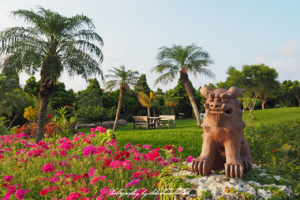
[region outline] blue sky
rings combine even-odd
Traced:
[[[243,65],[247,65],[264,63],[270,67],[276,69],[279,74],[279,81],[290,79],[300,81],[300,57],[299,44],[300,38],[299,13],[300,1],[259,0],[246,1],[216,0],[212,1],[192,0],[90,0],[83,1],[73,0],[53,0],[49,1],[39,0],[0,0],[0,30],[15,26],[27,26],[21,20],[9,17],[8,12],[19,9],[35,9],[38,5],[69,17],[82,13],[93,19],[97,31],[104,41],[103,51],[104,55],[104,61],[101,66],[105,75],[110,67],[118,67],[124,64],[127,69],[136,70],[147,75],[148,84],[154,91],[158,86],[164,90],[175,87],[177,80],[165,86],[160,84],[153,86],[158,74],[150,73],[150,69],[157,64],[156,56],[159,47],[166,46],[170,47],[174,44],[186,46],[195,43],[209,53],[215,63],[209,66],[210,70],[216,74],[215,80],[201,75],[196,78],[189,76],[195,89],[209,83],[215,83],[226,80],[226,71],[231,64],[240,70]],[[80,77],[71,78],[63,74],[60,81],[65,83],[67,89],[71,88],[75,91],[84,90],[88,84]],[[29,76],[21,73],[20,82],[24,85]],[[39,81],[39,74],[35,74],[37,78]],[[100,82],[102,88],[104,83]],[[96,78],[101,81],[100,77]]]

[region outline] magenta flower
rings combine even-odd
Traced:
[[[95,132],[96,131],[95,128],[90,128],[91,132]]]
[[[89,188],[82,188],[81,187],[80,192],[85,192],[83,193],[89,194],[90,192]]]
[[[90,146],[86,147],[83,151],[83,155],[84,157],[88,157],[89,155],[93,155],[97,154],[97,150],[95,146]]]
[[[187,159],[186,157],[186,160],[188,163],[194,161],[192,160],[196,157],[190,156],[189,155]]]
[[[106,132],[106,128],[99,126],[95,128],[97,129],[96,130],[101,132],[104,133]]]
[[[132,147],[131,143],[127,143],[125,146],[125,148],[127,148],[131,149]]]
[[[46,173],[53,172],[51,171],[55,170],[55,167],[54,166],[50,164],[47,164],[42,167],[42,171]]]
[[[104,194],[110,189],[108,187],[104,187],[100,192],[100,196],[106,195]]]
[[[14,176],[10,175],[8,176],[4,176],[3,181],[6,182],[10,182],[13,177]]]
[[[106,176],[103,176],[99,177],[99,180],[102,181],[106,178]]]
[[[67,156],[66,155],[66,150],[62,150],[64,151],[60,151],[59,154],[63,157]]]
[[[89,173],[89,177],[92,177],[94,175],[95,171],[95,169],[94,169]]]
[[[150,145],[148,144],[146,144],[142,147],[146,149],[151,149]]]
[[[26,189],[24,190],[21,188],[19,189],[15,192],[16,197],[18,200],[22,200],[23,199],[25,194],[30,191],[32,190]]]
[[[55,183],[55,182],[59,181],[58,177],[53,177],[50,181]]]
[[[179,147],[178,150],[179,152],[183,151],[183,147]]]

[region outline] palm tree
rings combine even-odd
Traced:
[[[172,113],[173,116],[173,107],[175,107],[179,105],[179,100],[176,98],[170,97],[166,97],[165,100],[165,105],[169,107],[171,107]]]
[[[88,106],[95,107],[99,106],[102,107],[102,99],[99,94],[99,92],[91,90],[85,90],[81,92],[80,93],[78,96],[78,105],[79,107],[84,109],[88,107]]]
[[[21,18],[32,26],[26,27],[13,27],[0,32],[0,55],[10,56],[8,67],[12,71],[24,71],[28,74],[31,75],[40,70],[41,78],[39,93],[40,100],[38,114],[38,124],[36,138],[36,142],[42,140],[44,132],[44,127],[46,120],[46,109],[49,102],[49,98],[52,93],[58,81],[58,79],[65,69],[70,76],[80,75],[87,80],[91,75],[102,74],[102,70],[100,68],[100,64],[103,60],[103,55],[101,50],[98,45],[103,46],[103,39],[94,31],[95,27],[91,19],[83,15],[78,15],[68,18],[50,10],[38,7],[38,11],[28,10],[19,10],[11,12],[11,15],[17,18]]]
[[[155,115],[154,104],[158,101],[156,100],[162,96],[162,95],[156,92],[154,92],[150,91],[149,97],[143,92],[139,91],[137,96],[139,101],[140,102],[142,106],[147,107],[148,115],[149,118],[150,116],[150,108],[153,107],[153,112],[155,118]]]
[[[179,72],[182,83],[185,87],[187,93],[195,114],[197,121],[199,127],[201,122],[198,109],[194,99],[192,87],[190,81],[188,77],[188,72],[192,73],[197,79],[197,73],[205,75],[214,78],[215,76],[210,70],[206,68],[209,64],[213,63],[208,53],[203,51],[201,47],[198,47],[194,44],[184,47],[180,45],[178,46],[174,45],[170,48],[164,46],[158,49],[161,51],[158,53],[157,58],[159,63],[157,66],[153,67],[151,71],[161,74],[159,78],[156,78],[155,85],[161,82],[166,85],[167,83],[172,82]]]
[[[107,90],[113,91],[111,90],[119,86],[120,90],[120,94],[119,99],[117,111],[114,125],[113,130],[113,132],[115,132],[117,127],[117,122],[118,122],[121,109],[125,90],[130,90],[130,86],[137,86],[137,82],[139,78],[138,75],[140,74],[136,71],[126,70],[124,65],[119,68],[112,67],[114,68],[111,70],[107,70],[112,74],[106,75],[104,76],[107,78],[112,78],[112,80],[107,81],[105,84],[106,91]]]

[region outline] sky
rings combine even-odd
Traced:
[[[262,1],[256,0],[247,1],[217,0],[212,1],[196,0],[89,0],[82,1],[75,0],[0,0],[0,31],[10,27],[21,26],[28,26],[23,21],[9,16],[9,12],[20,9],[35,10],[38,5],[69,17],[82,13],[92,19],[98,33],[103,39],[105,45],[101,48],[105,58],[101,65],[104,75],[108,73],[109,69],[123,65],[127,68],[146,75],[148,84],[154,92],[159,87],[164,91],[176,87],[179,76],[175,80],[167,85],[158,84],[154,86],[155,79],[160,75],[149,71],[158,64],[156,57],[161,46],[171,47],[173,44],[185,46],[193,43],[200,47],[209,54],[214,63],[208,67],[216,76],[215,80],[198,74],[197,78],[188,76],[196,89],[207,84],[225,81],[227,77],[226,71],[230,65],[241,71],[243,65],[259,64],[263,63],[271,68],[275,68],[279,75],[278,80],[296,80],[300,81],[300,28],[299,24],[300,14],[299,10],[300,0],[283,1],[279,0],[266,0]],[[79,76],[69,77],[64,73],[58,81],[65,83],[67,89],[72,89],[76,92],[87,88],[88,83]],[[29,76],[24,73],[20,73],[20,84],[25,85]],[[97,77],[102,89],[103,83],[100,76]],[[40,80],[40,73],[35,73],[36,80]]]

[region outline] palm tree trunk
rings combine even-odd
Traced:
[[[184,72],[180,72],[181,82],[182,80],[183,85],[184,85],[190,101],[192,105],[193,110],[196,117],[198,126],[200,127],[201,125],[201,121],[199,113],[194,97],[192,90],[192,87],[188,78],[188,75]]]
[[[147,108],[148,113],[148,117],[150,117],[150,108],[151,107]]]
[[[172,114],[173,116],[173,106],[171,106]]]
[[[39,108],[38,113],[37,127],[36,138],[36,142],[37,142],[43,139],[44,135],[44,129],[46,122],[46,115],[47,107],[49,103],[49,98],[40,96]]]
[[[49,103],[49,99],[55,88],[53,83],[49,84],[47,80],[46,75],[45,69],[42,69],[41,72],[41,82],[39,92],[40,101],[39,103],[38,118],[37,123],[36,142],[38,142],[43,139],[44,135],[44,128],[46,121],[47,107]]]
[[[155,118],[155,109],[153,105],[153,115]]]
[[[113,130],[113,132],[115,132],[117,127],[117,122],[118,122],[121,109],[124,96],[124,89],[121,85],[120,90],[120,94],[119,98],[118,107],[115,120]]]

